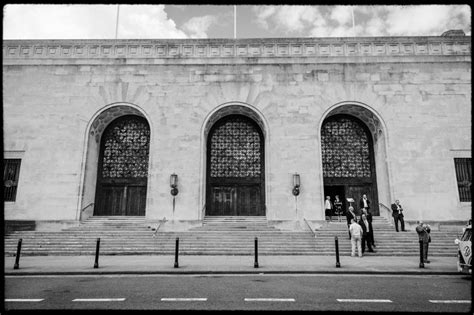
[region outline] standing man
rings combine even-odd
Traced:
[[[361,220],[358,222],[361,227],[363,232],[362,237],[362,254],[363,252],[364,254],[366,245],[367,245],[369,253],[370,252],[374,252],[373,248],[372,247],[372,243],[370,234],[372,230],[366,216],[367,215],[363,213],[361,216]],[[366,211],[365,208],[364,211]]]
[[[355,255],[356,248],[357,246],[358,256],[362,257],[361,241],[363,230],[362,232],[362,227],[352,219],[351,222],[349,230],[350,231],[351,239],[351,256],[354,257]]]
[[[363,194],[362,198],[360,200],[359,204],[361,211],[364,209],[369,210],[370,206],[370,201],[367,197],[366,194]]]
[[[394,219],[396,231],[399,232],[398,225],[399,220],[400,222],[402,232],[405,232],[404,217],[403,213],[403,209],[399,202],[399,200],[396,200],[394,204],[391,205],[392,213],[392,215]]]
[[[419,241],[422,241],[423,245],[423,262],[426,263],[430,263],[430,262],[427,258],[428,252],[429,242],[431,242],[430,231],[430,226],[427,224],[423,224],[422,220],[418,221],[418,225],[416,228],[419,237]]]
[[[333,207],[332,203],[330,199],[330,196],[326,196],[325,207],[325,213],[326,217],[329,217],[329,221],[332,221],[332,211]]]
[[[364,209],[363,211],[363,215],[364,213],[366,217],[368,222],[369,230],[368,235],[369,239],[368,239],[373,248],[375,248],[376,247],[374,237],[374,231],[372,227],[372,215],[369,211]]]

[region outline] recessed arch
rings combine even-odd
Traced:
[[[206,213],[206,194],[209,189],[208,180],[209,161],[208,156],[208,152],[209,136],[212,132],[214,127],[218,126],[229,119],[240,117],[254,125],[256,130],[260,133],[262,150],[262,172],[261,195],[263,198],[261,203],[263,212],[259,212],[268,216],[266,212],[266,203],[268,203],[267,184],[265,180],[265,176],[268,172],[268,156],[267,152],[268,144],[268,125],[263,115],[254,107],[248,104],[240,102],[231,102],[222,104],[209,113],[203,123],[201,132],[202,146],[201,164],[202,168],[201,175],[201,192],[200,194],[202,207],[198,218],[202,219]]]
[[[77,220],[83,220],[92,215],[93,215],[96,201],[97,177],[99,167],[100,143],[105,130],[112,122],[121,117],[130,116],[135,116],[143,119],[149,127],[149,143],[152,144],[152,124],[148,116],[144,110],[135,104],[127,103],[114,103],[105,106],[96,112],[89,121],[85,131],[83,159],[78,207],[76,216]],[[147,168],[150,169],[152,158],[152,151],[150,149]],[[149,178],[147,181],[147,187]]]
[[[321,119],[319,125],[320,153],[321,169],[320,174],[321,187],[326,188],[321,191],[321,200],[325,200],[325,196],[328,195],[342,194],[345,198],[350,197],[357,199],[365,192],[372,194],[372,214],[387,216],[388,214],[383,207],[379,207],[379,203],[385,205],[389,205],[391,200],[390,181],[387,153],[387,136],[385,124],[378,113],[368,105],[357,102],[342,102],[332,106],[326,110]],[[323,163],[325,152],[322,146],[323,140],[323,127],[330,121],[340,120],[341,119],[348,119],[355,122],[365,130],[369,142],[370,156],[371,166],[374,174],[373,179],[365,175],[358,177],[359,181],[354,178],[346,180],[339,175],[330,179],[327,170],[325,170]],[[355,200],[354,208],[359,209],[359,200]],[[346,201],[345,209],[348,205]]]

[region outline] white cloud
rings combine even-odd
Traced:
[[[115,38],[117,5],[7,5],[4,9],[4,39],[94,39]],[[186,34],[177,28],[173,20],[168,18],[163,5],[140,6],[136,5],[120,5],[119,30],[118,38],[187,38]]]
[[[217,17],[210,15],[205,15],[207,16],[194,17],[187,21],[182,27],[190,36],[192,38],[208,38],[207,32],[212,25],[217,23]]]
[[[284,6],[264,6],[255,8],[257,19],[257,23],[268,29],[270,28],[274,28],[284,33],[291,33],[300,32],[308,29],[309,27],[318,22],[315,20],[321,20],[320,14],[316,6],[298,6],[286,5]]]
[[[352,10],[350,6],[336,6],[332,11],[330,17],[334,20],[338,22],[338,24],[342,25],[347,24],[352,24]]]
[[[453,28],[461,28],[466,25],[466,11],[469,11],[469,7],[465,6],[461,7],[449,5],[431,5],[427,6],[417,6],[389,7],[386,24],[388,33],[393,36],[414,35],[441,35],[443,32]]]
[[[169,19],[164,9],[164,5],[120,5],[119,32],[119,38],[187,38],[187,35],[182,31],[177,28],[175,22],[171,19]]]
[[[265,29],[268,29],[269,26],[267,20],[269,18],[274,14],[276,10],[276,6],[257,6],[253,8],[253,10],[257,16],[257,23]]]

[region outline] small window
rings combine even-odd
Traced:
[[[21,159],[5,159],[4,162],[4,201],[16,201],[16,196],[20,169]]]
[[[472,177],[472,173],[471,158],[455,158],[454,160],[459,194],[461,202],[471,202],[471,193]]]

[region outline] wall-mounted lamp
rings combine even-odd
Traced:
[[[176,196],[178,193],[179,192],[177,187],[178,185],[178,175],[173,173],[170,177],[170,187],[172,188],[171,191],[171,195]]]
[[[293,187],[294,185],[292,192],[294,196],[298,196],[300,192],[300,175],[298,173],[294,173],[296,174],[293,174]]]

